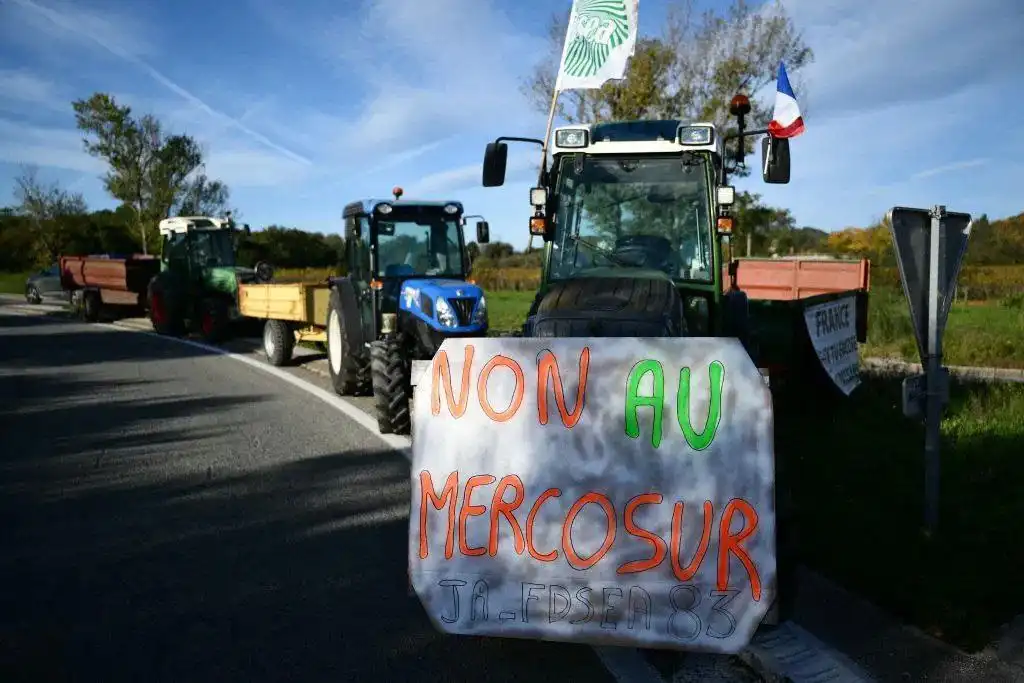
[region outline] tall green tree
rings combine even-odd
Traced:
[[[150,114],[135,118],[130,107],[118,104],[112,96],[104,93],[94,93],[91,97],[73,102],[77,126],[84,135],[84,147],[89,154],[105,161],[109,167],[102,179],[109,194],[134,209],[133,226],[140,236],[143,252],[148,253],[150,237],[154,236],[157,222],[178,210],[189,213],[203,211],[205,215],[212,215],[225,210],[229,194],[227,187],[219,181],[212,181],[206,177],[201,146],[195,139],[187,135],[167,133],[158,119]]]
[[[75,229],[88,210],[85,201],[81,193],[71,193],[56,183],[47,183],[40,180],[35,167],[25,167],[15,181],[14,195],[18,203],[16,210],[27,219],[38,257],[48,264],[57,260],[73,241]]]
[[[561,92],[556,111],[561,118],[570,122],[592,122],[649,118],[672,118],[715,123],[719,130],[728,133],[736,129],[728,113],[729,102],[737,92],[753,94],[776,79],[779,62],[784,60],[789,74],[796,77],[814,56],[779,0],[755,5],[744,0],[733,0],[725,10],[695,11],[695,0],[668,0],[668,15],[660,35],[638,38],[635,53],[630,61],[625,80],[609,82],[599,89]],[[549,28],[549,51],[522,85],[523,92],[537,109],[545,114],[549,111],[569,13],[553,15]],[[768,123],[771,105],[752,100],[751,121],[756,125]],[[754,140],[747,138],[746,153],[752,152]]]

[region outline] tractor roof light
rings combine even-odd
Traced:
[[[446,204],[444,208],[445,213],[452,215],[456,214],[459,210],[459,207],[455,204]]]
[[[685,146],[704,146],[712,144],[714,140],[714,127],[701,125],[699,126],[680,126],[678,129],[678,144]]]
[[[587,129],[582,128],[576,129],[560,129],[555,131],[555,143],[556,147],[565,148],[583,148],[587,146],[589,134]]]
[[[392,194],[394,195],[396,201],[399,200],[403,196],[404,192],[402,188],[396,185],[392,190]]]
[[[741,93],[738,93],[731,99],[729,111],[734,116],[745,116],[751,112],[751,105],[747,96]]]
[[[381,203],[377,204],[375,208],[378,213],[383,214],[389,214],[393,211],[393,207],[387,203]]]

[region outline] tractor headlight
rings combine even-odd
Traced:
[[[458,325],[454,310],[445,298],[441,297],[437,297],[435,301],[435,311],[438,321],[443,325],[447,327],[457,327]]]
[[[486,300],[484,296],[481,296],[473,316],[473,324],[482,325],[487,324],[488,320],[488,316]]]

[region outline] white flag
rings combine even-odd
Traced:
[[[638,6],[639,0],[574,0],[555,88],[556,93],[567,90],[600,88],[608,80],[619,80],[624,79],[629,58],[634,54],[637,32]]]

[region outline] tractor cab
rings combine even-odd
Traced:
[[[208,217],[173,217],[160,220],[158,227],[162,240],[161,271],[150,285],[150,301],[156,294],[157,308],[149,311],[155,329],[162,332],[179,333],[189,327],[198,329],[206,339],[214,341],[222,337],[229,322],[238,319],[237,294],[239,283],[268,280],[273,276],[269,264],[258,264],[256,269],[239,267],[235,261],[239,232],[250,233],[248,224],[239,226],[228,213],[224,218]]]
[[[418,337],[437,336],[430,344],[439,344],[442,336],[463,333],[475,335],[486,322],[486,304],[479,289],[467,280],[471,264],[466,247],[464,207],[460,202],[402,200],[402,188],[394,188],[394,199],[371,199],[354,202],[345,207],[346,259],[350,278],[357,292],[364,324],[375,327],[373,336],[390,324],[396,324],[413,333],[417,320],[425,324]],[[476,223],[476,242],[489,242],[489,225],[482,220]]]
[[[573,336],[704,336],[725,334],[744,303],[726,292],[722,246],[733,230],[730,209],[736,193],[727,183],[725,140],[713,124],[665,120],[645,120],[567,126],[555,129],[551,140],[552,164],[542,166],[541,183],[529,192],[533,212],[529,222],[531,237],[541,237],[546,244],[542,283],[523,332],[529,336],[544,336],[573,329]],[[766,139],[763,171],[767,182],[788,182],[788,140]],[[544,143],[522,138],[500,138],[486,148],[482,184],[495,187],[504,183],[507,149],[503,139]],[[570,298],[560,294],[569,288],[579,292]],[[563,308],[571,300],[573,310]]]

